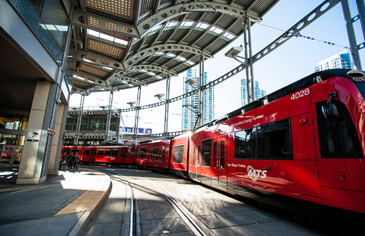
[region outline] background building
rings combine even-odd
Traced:
[[[196,121],[198,117],[196,112],[192,111],[198,111],[199,101],[199,94],[195,95],[182,100],[182,122],[181,129],[186,130],[193,129]],[[214,118],[214,86],[204,91],[204,118],[203,123],[211,122]],[[199,81],[199,77],[198,70],[194,69],[189,69],[187,72],[187,76],[182,80],[184,81],[183,88],[183,92],[184,94],[189,92],[195,90],[193,87],[185,83],[187,80],[192,79]],[[205,85],[207,82],[207,72],[204,72],[204,79],[203,81]],[[198,81],[192,86],[197,87],[198,85]]]
[[[236,107],[239,108],[245,105],[247,105],[247,85],[246,80],[245,78],[236,82],[236,87],[235,91],[236,97],[235,102],[236,100]],[[255,100],[256,100],[265,96],[266,96],[266,90],[263,90],[259,88],[259,81],[255,81]]]
[[[331,69],[353,69],[353,64],[351,60],[351,57],[349,51],[350,50],[346,50],[342,52],[334,55],[316,64],[318,65],[315,68],[315,72]]]

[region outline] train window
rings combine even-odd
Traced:
[[[198,148],[198,156],[197,154],[198,162],[198,166],[200,166],[200,162],[201,154],[200,155],[201,151],[201,145],[199,145]]]
[[[162,162],[164,162],[165,156],[165,150],[163,150],[162,155]]]
[[[111,149],[110,148],[106,148],[105,151],[105,155],[111,155]]]
[[[223,169],[225,168],[225,140],[221,140],[220,155],[220,168]]]
[[[159,148],[154,148],[154,152],[153,157],[154,160],[158,160],[158,158]]]
[[[123,158],[124,158],[124,148],[121,148],[121,150],[120,157]]]
[[[258,153],[257,157],[261,159],[291,159],[292,157],[291,136],[289,119],[284,120],[268,124],[261,126],[261,128],[258,127],[256,131],[257,135],[257,147]]]
[[[160,148],[159,153],[158,160],[161,161],[162,154],[162,150]]]
[[[98,151],[97,155],[104,155],[104,149],[103,148],[99,148]]]
[[[194,146],[193,157],[193,165],[196,165],[196,146]]]
[[[127,158],[128,156],[128,148],[124,148],[124,158]]]
[[[183,159],[184,145],[180,145],[182,146],[174,146],[173,159],[173,163],[180,164],[184,163],[183,162]]]
[[[117,148],[113,148],[112,151],[112,155],[118,155],[119,153],[119,149]]]
[[[256,128],[251,128],[245,130],[237,131],[235,134],[235,159],[239,159],[243,158],[248,159],[253,159],[255,158],[256,146]]]
[[[235,158],[238,159],[291,159],[292,157],[291,133],[290,129],[290,125],[289,118],[285,120],[279,121],[259,126],[236,132],[235,135]]]
[[[148,150],[144,149],[139,149],[138,153],[138,157],[146,157],[146,151]]]
[[[321,158],[362,158],[360,142],[353,122],[346,105],[338,101],[334,100],[335,101],[331,101],[337,108],[339,115],[338,117],[329,117],[325,118],[321,110],[321,108],[327,101],[316,103],[317,120],[318,124],[318,130],[320,142]]]
[[[84,154],[85,155],[89,155],[90,153],[90,149],[89,148],[85,148],[84,151],[83,155]]]
[[[216,168],[217,160],[217,142],[214,142],[213,145],[213,168]]]
[[[212,140],[210,139],[206,140],[204,140],[202,144],[203,144],[202,149],[202,166],[209,167],[211,167],[211,150]]]
[[[72,148],[72,153],[80,152],[79,151],[79,149],[77,148]]]
[[[135,156],[135,148],[130,148],[130,156]]]

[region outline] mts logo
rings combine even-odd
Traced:
[[[258,178],[266,178],[266,176],[267,170],[255,170],[252,166],[248,165],[247,168],[248,176],[255,182],[256,182]]]

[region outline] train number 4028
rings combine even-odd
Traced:
[[[309,88],[304,89],[306,90],[302,90],[293,94],[291,97],[291,100],[299,99],[300,98],[310,94],[310,92]]]

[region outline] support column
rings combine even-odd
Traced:
[[[356,0],[357,5],[359,14],[359,18],[360,18],[362,30],[364,41],[365,39],[365,4],[364,0]]]
[[[109,133],[110,129],[111,122],[112,110],[113,98],[113,94],[114,90],[110,91],[110,95],[109,99],[108,110],[107,122],[106,133],[106,141],[108,141],[110,137]]]
[[[246,80],[247,100],[248,104],[254,101],[255,99],[255,89],[253,71],[253,64],[251,63],[252,53],[251,37],[250,20],[248,16],[245,23],[244,31],[244,35],[245,55],[246,60],[247,58],[248,63],[246,69]]]
[[[251,34],[251,24],[249,16],[247,19],[248,41],[249,53],[249,66],[250,72],[251,86],[252,102],[255,101],[255,82],[253,72],[252,54]]]
[[[246,84],[247,100],[247,104],[251,103],[252,101],[251,96],[251,92],[250,88],[251,82],[249,70],[250,64],[249,64],[248,64],[245,70],[246,70]],[[249,58],[248,53],[247,30],[246,30],[248,22],[246,20],[244,27],[244,42],[245,54],[245,58],[247,59]],[[249,59],[248,62],[249,63]]]
[[[141,90],[141,86],[138,86],[137,97],[136,107],[135,118],[134,135],[134,141],[136,145],[137,143],[137,136],[138,130],[139,114],[140,106]]]
[[[199,126],[202,126],[204,123],[204,93],[203,89],[204,83],[204,58],[202,54],[200,59],[199,66],[199,108],[198,119],[200,114]]]
[[[349,7],[348,0],[342,0],[341,2],[345,20],[347,31],[351,49],[351,53],[354,64],[355,69],[360,70],[362,70],[361,63],[359,55],[357,46],[356,39],[352,22],[352,20]]]
[[[78,115],[77,125],[76,127],[75,138],[76,140],[75,145],[78,145],[79,144],[80,132],[81,124],[82,122],[83,110],[85,95],[82,95],[80,99],[80,113]]]
[[[54,137],[48,133],[48,128],[53,128],[56,111],[56,106],[55,102],[59,93],[58,90],[58,86],[56,83],[52,84],[46,81],[41,81],[37,83],[35,91],[30,114],[25,144],[19,168],[19,172],[16,184],[37,184],[45,182],[47,176],[47,172],[51,149],[51,145]]]
[[[166,77],[166,89],[165,106],[164,123],[164,134],[165,136],[168,132],[168,126],[169,112],[169,108],[170,90],[170,80],[171,76],[169,72],[167,79]]]
[[[53,138],[50,156],[47,175],[57,175],[58,173],[62,148],[63,140],[64,135],[68,111],[68,105],[63,104],[59,104],[58,109],[56,121],[54,130],[55,134]]]

